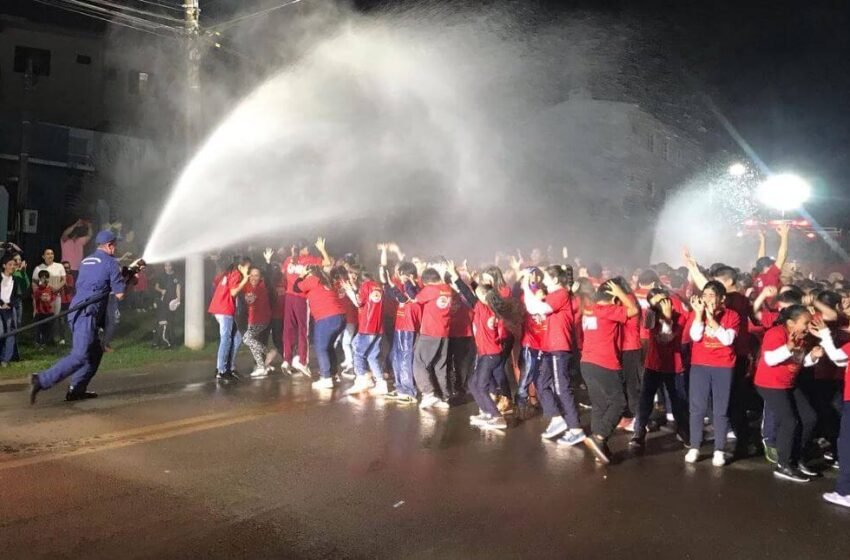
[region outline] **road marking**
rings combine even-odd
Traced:
[[[231,412],[205,415],[104,434],[75,441],[68,445],[75,447],[66,451],[44,453],[11,459],[0,459],[0,471],[39,464],[93,453],[136,445],[233,425],[250,421],[282,412],[282,406],[278,405],[262,407],[239,414]]]

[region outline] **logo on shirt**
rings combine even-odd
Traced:
[[[494,317],[489,317],[487,321],[487,328],[491,330],[495,330],[496,326],[496,318]]]
[[[451,298],[448,296],[439,296],[436,300],[436,306],[440,309],[446,309],[450,307],[451,302]]]
[[[256,295],[252,293],[249,293],[245,295],[245,299],[248,304],[253,304],[256,300]]]
[[[382,292],[379,290],[374,290],[370,292],[369,296],[369,300],[373,303],[380,303],[382,299]]]
[[[593,316],[582,316],[582,326],[584,330],[597,330],[598,326],[597,321],[597,317]]]

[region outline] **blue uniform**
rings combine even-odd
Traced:
[[[72,308],[85,301],[100,295],[102,299],[72,313],[67,317],[72,333],[72,348],[70,354],[49,369],[37,375],[40,388],[46,389],[58,383],[67,377],[71,377],[69,392],[84,392],[99,366],[103,353],[103,347],[98,335],[98,330],[104,326],[108,295],[111,291],[117,294],[124,294],[125,284],[118,261],[112,256],[99,249],[81,261],[78,277],[76,283],[76,294],[71,303]]]

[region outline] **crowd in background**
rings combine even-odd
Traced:
[[[703,443],[711,441],[711,464],[718,467],[759,454],[774,465],[774,476],[787,481],[808,482],[839,463],[840,455],[850,456],[850,385],[845,381],[850,344],[850,283],[837,274],[825,279],[806,277],[786,266],[790,228],[780,224],[778,257],[767,257],[764,233],[753,270],[743,271],[719,262],[705,267],[686,251],[678,269],[663,263],[631,272],[569,262],[566,247],[557,261],[535,249],[526,260],[520,254],[497,256],[496,262],[475,268],[440,257],[408,259],[395,242],[378,245],[378,263],[367,269],[355,254],[331,258],[321,237],[313,247],[302,241],[276,251],[267,248],[261,259],[241,256],[222,263],[213,282],[209,310],[220,326],[216,377],[227,384],[240,380],[235,357],[243,341],[255,363],[249,378],[265,378],[279,367],[282,374],[309,378],[317,392],[344,388],[346,395],[369,396],[436,411],[474,401],[480,410],[468,420],[477,429],[502,431],[539,413],[550,419],[541,437],[569,447],[583,443],[600,463],[609,464],[614,457],[608,442],[620,432],[629,432],[628,447],[638,454],[649,444],[646,435],[667,424],[684,447],[686,464],[700,462]],[[823,495],[828,501],[850,508],[850,467],[841,470],[837,491]],[[589,426],[579,416],[583,407],[591,410]]]

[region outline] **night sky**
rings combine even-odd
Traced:
[[[525,11],[532,9],[569,15],[598,14],[629,27],[637,38],[633,42],[635,72],[640,72],[648,107],[661,119],[680,125],[710,148],[736,149],[734,144],[700,99],[710,99],[748,141],[763,161],[774,170],[793,170],[813,180],[818,197],[812,206],[813,213],[825,225],[850,227],[850,191],[850,61],[850,2],[840,0],[803,2],[788,0],[758,1],[624,0],[515,0],[509,3]],[[39,18],[80,25],[82,18],[26,1],[7,0],[0,8],[3,12],[35,14]],[[203,22],[222,21],[247,4],[241,0],[201,0]],[[416,2],[396,1],[356,0],[357,7],[366,11],[388,5],[410,5]],[[677,112],[701,117],[685,125]],[[258,1],[257,6],[274,6],[278,0]],[[163,3],[179,5],[178,0],[158,0]],[[483,5],[507,3],[479,1]],[[701,122],[707,130],[698,131]]]

